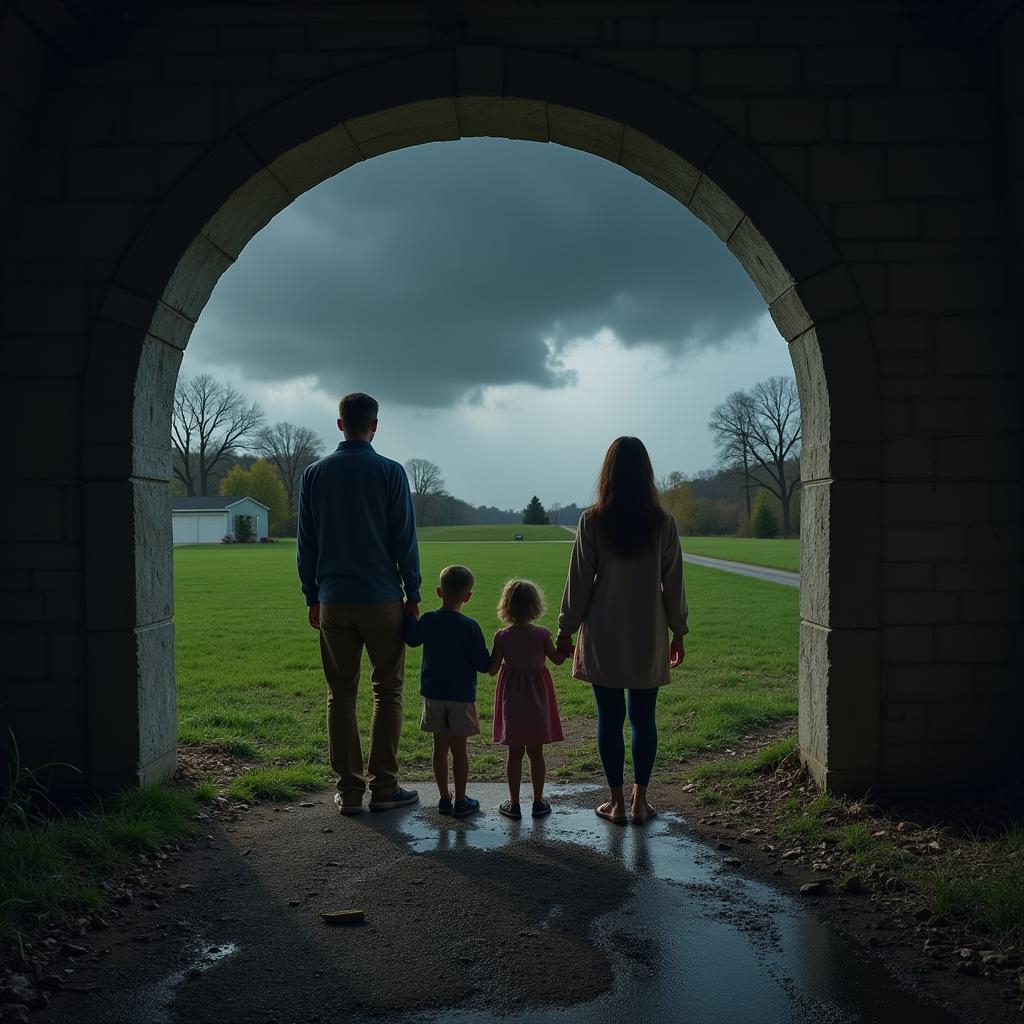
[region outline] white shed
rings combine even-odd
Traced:
[[[249,497],[218,496],[192,497],[176,497],[171,498],[172,533],[174,544],[220,544],[225,536],[236,534],[240,519],[248,519],[251,535],[257,541],[268,536],[268,524],[269,510],[265,505]]]

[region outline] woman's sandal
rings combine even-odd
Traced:
[[[595,812],[597,816],[618,825],[625,825],[629,822],[626,814],[617,815],[603,809],[607,804],[602,804],[595,808]]]
[[[520,804],[511,802],[510,800],[505,800],[499,807],[499,813],[513,820],[521,820],[522,816]]]

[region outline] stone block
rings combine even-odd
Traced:
[[[934,567],[927,562],[920,563],[882,563],[882,588],[884,592],[914,590],[932,590],[935,577]]]
[[[248,241],[278,213],[292,201],[292,196],[271,172],[263,169],[230,194],[217,212],[203,227],[203,234],[227,255],[237,258]]]
[[[887,626],[918,625],[944,626],[958,622],[958,602],[955,594],[936,592],[902,592],[883,596],[882,619]]]
[[[741,137],[747,133],[747,100],[745,96],[730,94],[723,95],[699,93],[688,97],[689,102],[711,116],[716,122]]]
[[[896,92],[854,96],[850,100],[850,135],[854,140],[870,142],[892,142],[985,140],[991,137],[993,124],[992,111],[982,92]]]
[[[292,196],[297,196],[355,163],[360,162],[363,158],[344,125],[339,125],[282,154],[269,164],[268,170],[288,191]]]
[[[880,578],[879,485],[870,481],[820,481],[803,485],[801,501],[801,572],[800,607],[802,620],[833,629],[869,629],[878,625]],[[856,536],[856,544],[844,544],[841,539]]]
[[[935,523],[959,524],[988,521],[987,487],[983,483],[963,481],[954,483],[940,483],[930,480],[921,482],[887,481],[882,485],[882,507],[884,521],[888,523]]]
[[[756,95],[749,100],[749,136],[753,141],[772,143],[807,143],[827,138],[829,134],[828,101],[822,96],[795,95],[761,96]]]
[[[233,259],[213,244],[204,235],[197,235],[187,248],[176,266],[162,294],[162,301],[182,317],[193,322],[197,321],[213,289],[220,277],[233,263]]]
[[[963,313],[982,313],[1001,309],[1005,300],[1004,274],[1002,265],[994,261],[988,262],[980,261],[906,262],[891,263],[888,268],[888,292],[890,309],[894,312]]]
[[[892,46],[850,45],[813,46],[805,51],[805,81],[809,89],[827,91],[860,91],[884,87],[894,83],[897,69],[896,52]]]
[[[459,138],[459,129],[453,98],[447,97],[410,103],[346,121],[345,127],[361,153],[367,158],[404,147],[437,141],[453,141]]]
[[[1020,455],[1019,439],[1011,437],[956,437],[952,438],[936,438],[935,445],[936,475],[941,477],[958,478],[968,475],[977,479],[1012,479],[1020,475],[1019,459]]]
[[[881,313],[887,311],[887,269],[884,264],[877,263],[853,263],[849,265],[848,269],[856,284],[861,295],[865,310],[870,313]]]
[[[149,765],[166,760],[176,746],[173,625],[168,622],[137,631],[90,633],[88,643],[89,682],[87,723],[90,779],[97,787],[106,788],[113,784],[139,783],[141,775]]]
[[[91,631],[128,631],[169,621],[173,612],[171,527],[166,483],[152,481],[125,480],[121,481],[89,481],[85,487],[86,550],[85,555],[87,624]]]
[[[958,591],[1006,591],[1017,584],[1016,568],[1003,558],[998,561],[986,561],[980,562],[976,560],[935,565],[936,588]]]
[[[1007,523],[1016,522],[1019,518],[1021,509],[1024,505],[1024,484],[1018,482],[997,482],[989,485],[989,496],[988,507],[992,521],[998,523]]]
[[[887,663],[929,663],[933,655],[933,630],[926,626],[903,626],[887,625],[881,630],[882,644],[882,659]]]
[[[840,780],[858,778],[869,785],[877,773],[880,727],[880,678],[878,633],[873,630],[828,630],[802,622],[800,634],[800,682],[801,749],[809,752],[827,771],[825,785],[840,791],[845,786]]]
[[[829,143],[812,146],[809,151],[808,176],[808,194],[811,201],[832,203],[861,202],[880,200],[884,194],[883,149],[877,146]]]
[[[620,161],[623,167],[644,178],[658,188],[685,204],[689,203],[700,179],[699,172],[686,160],[642,133],[635,131],[627,126],[622,137]]]
[[[31,108],[43,83],[55,73],[59,65],[58,53],[19,11],[5,11],[3,30],[0,34],[0,95],[21,107],[27,109]]]
[[[62,496],[60,486],[55,484],[24,484],[11,481],[0,484],[0,534],[7,540],[58,541],[63,538]]]
[[[725,15],[716,17],[714,7],[688,11],[678,8],[669,8],[672,15],[658,18],[656,24],[656,40],[661,45],[704,46],[746,46],[755,43],[757,30],[754,18],[741,19]]]
[[[0,304],[0,326],[6,335],[68,334],[81,336],[88,334],[89,316],[88,289],[82,285],[5,284]]]
[[[960,620],[966,624],[1009,625],[1021,622],[1021,600],[1019,591],[987,592],[972,592],[959,595]]]
[[[588,61],[617,69],[657,83],[677,93],[688,92],[694,87],[694,61],[692,53],[683,49],[656,49],[644,46],[624,46],[619,45],[585,49],[582,55]]]
[[[493,137],[543,142],[549,141],[546,104],[539,100],[522,100],[488,96],[474,97],[460,97],[455,100],[458,129],[461,137]]]
[[[1013,630],[1008,626],[992,626],[976,624],[959,624],[936,630],[934,640],[934,652],[937,659],[942,661],[972,663],[997,663],[1010,661],[1013,650]]]
[[[297,52],[299,53],[276,53],[271,58],[271,77],[291,81],[316,80],[327,76],[330,72],[329,54],[324,53]]]
[[[871,319],[871,330],[876,350],[884,356],[922,355],[928,351],[930,344],[930,325],[927,317],[899,316],[876,316]]]
[[[269,76],[269,61],[266,55],[259,53],[212,53],[208,54],[175,54],[162,56],[161,61],[162,78],[164,82],[183,83],[231,83],[266,80]]]
[[[854,313],[860,306],[860,296],[846,268],[838,265],[830,269],[796,284],[771,304],[770,313],[782,337],[789,342],[815,324],[823,324],[833,319]]]
[[[1018,559],[1024,551],[1024,537],[1011,525],[990,523],[973,523],[970,528],[970,556],[978,562],[995,562]]]
[[[886,152],[886,194],[891,197],[905,197],[918,199],[928,197],[944,197],[957,198],[991,193],[993,182],[992,156],[988,145],[976,144],[917,145],[890,145]]]
[[[965,199],[953,198],[936,198],[924,202],[924,238],[957,239],[990,238],[997,234],[997,216],[994,201],[990,198]]]
[[[856,239],[915,238],[920,236],[922,219],[919,204],[912,201],[890,202],[844,203],[836,207],[834,225],[837,236]]]
[[[276,23],[274,24],[226,24],[221,27],[221,44],[224,50],[236,52],[270,52],[300,50],[305,49],[307,32],[306,25],[301,23]]]
[[[914,703],[940,702],[969,699],[972,689],[972,671],[968,666],[935,664],[931,665],[900,665],[888,669],[890,698],[895,702]]]
[[[883,560],[887,562],[915,562],[930,561],[935,563],[963,561],[968,556],[969,544],[969,531],[967,525],[936,525],[928,524],[900,525],[887,523],[883,528]]]
[[[779,173],[798,195],[802,197],[806,195],[806,148],[799,145],[759,145],[756,151]]]
[[[992,316],[946,316],[934,320],[935,348],[935,368],[937,373],[958,376],[969,374],[1000,374],[1020,372],[1019,328],[1014,319],[1008,316],[996,315]]]
[[[478,46],[456,46],[457,84],[457,96],[462,97],[501,97],[504,91],[504,47],[482,45]]]
[[[768,241],[746,216],[729,238],[727,245],[742,265],[765,300],[770,304],[794,284],[795,279],[787,270]]]
[[[884,436],[909,434],[911,430],[911,420],[910,403],[908,399],[887,397],[882,399],[882,428]]]
[[[32,444],[14,444],[5,462],[5,478],[26,482],[77,479],[81,468],[79,453],[68,439],[77,437],[81,426],[82,405],[81,384],[71,379],[42,377],[35,378],[7,378],[7,395],[0,412],[0,427],[9,438],[23,436],[26,424],[32,424]]]
[[[708,49],[700,52],[698,62],[698,77],[700,88],[707,91],[753,92],[784,92],[795,91],[799,88],[801,69],[800,53],[796,49],[760,47],[756,48]]]
[[[109,147],[78,147],[68,151],[64,173],[64,191],[69,200],[105,200],[150,199],[156,195],[158,187],[155,149],[150,147],[113,146]]]
[[[591,153],[617,163],[622,152],[624,127],[621,122],[615,122],[603,117],[549,103],[547,107],[549,136],[550,141],[575,149]]]
[[[128,130],[133,141],[139,143],[178,143],[211,142],[216,134],[216,93],[211,85],[161,85],[133,87],[128,93]]]
[[[134,204],[111,202],[82,202],[73,204],[48,202],[26,204],[20,216],[20,250],[27,260],[117,260],[123,256],[140,226],[141,216],[139,208]]]
[[[742,211],[719,186],[706,176],[700,175],[689,205],[691,212],[695,213],[722,241],[727,241],[739,225],[744,216]]]

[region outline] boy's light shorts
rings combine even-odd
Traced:
[[[431,733],[445,732],[455,736],[472,736],[481,733],[475,703],[423,697],[422,701],[421,730]]]

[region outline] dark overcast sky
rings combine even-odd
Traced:
[[[441,465],[452,492],[475,502],[520,506],[536,491],[547,501],[587,501],[603,449],[618,432],[644,435],[660,472],[705,467],[713,458],[705,427],[708,412],[729,390],[790,369],[787,354],[752,284],[724,246],[679,203],[618,166],[563,147],[498,140],[467,140],[406,149],[355,166],[303,196],[256,236],[218,286],[195,331],[181,372],[212,371],[262,401],[271,417],[308,423],[333,445],[336,397],[353,389],[371,391],[383,404],[378,449],[396,458],[427,457]]]

